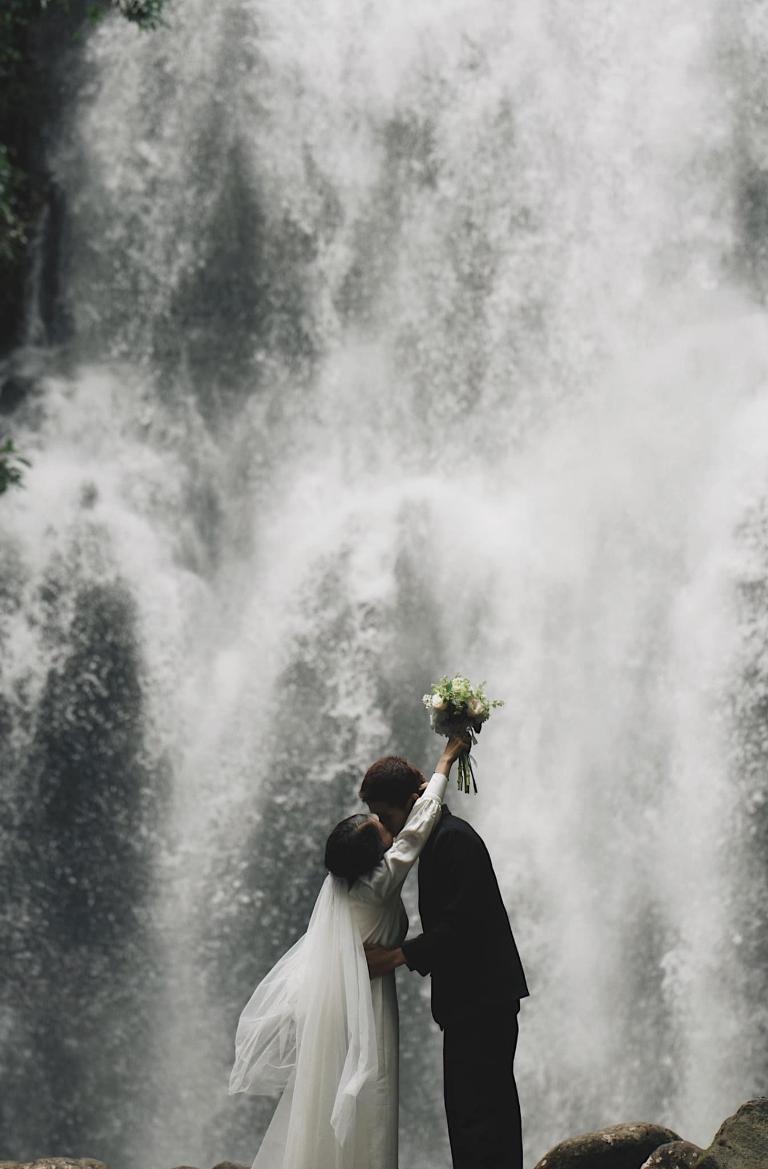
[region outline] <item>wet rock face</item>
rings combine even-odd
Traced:
[[[747,1101],[735,1114],[724,1121],[711,1144],[694,1164],[695,1169],[764,1169],[768,1164],[768,1096]]]
[[[107,1165],[100,1161],[87,1158],[79,1159],[50,1157],[31,1161],[18,1162],[14,1161],[0,1161],[0,1169],[108,1169]],[[249,1169],[246,1165],[229,1161],[224,1161],[217,1164],[213,1169]],[[195,1169],[191,1166],[179,1165],[174,1169]]]
[[[32,1161],[19,1162],[15,1161],[6,1161],[0,1162],[0,1169],[109,1169],[102,1161],[86,1158],[79,1159],[52,1157],[45,1157]]]
[[[548,1152],[538,1163],[535,1169],[640,1169],[653,1152],[662,1145],[680,1141],[679,1135],[664,1127],[646,1123],[627,1123],[613,1126],[565,1140]]]
[[[691,1169],[697,1162],[703,1151],[700,1147],[684,1140],[679,1140],[660,1146],[648,1159],[643,1165],[641,1169]]]
[[[152,1021],[162,994],[157,951],[149,921],[156,858],[163,853],[162,777],[146,741],[146,687],[139,615],[129,587],[117,577],[89,580],[79,546],[52,560],[37,589],[41,655],[47,667],[33,708],[22,696],[9,707],[3,758],[4,777],[12,794],[0,817],[0,886],[7,892],[0,905],[0,930],[11,960],[0,963],[0,1001],[11,1005],[6,1059],[0,1059],[0,1092],[4,1154],[14,1153],[21,1164],[34,1164],[41,1151],[93,1150],[109,1165],[124,1164],[135,1132],[143,1131],[154,1106],[146,1074],[152,1043]]]

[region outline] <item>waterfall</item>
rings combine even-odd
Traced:
[[[480,738],[479,796],[450,798],[488,840],[529,978],[517,1063],[529,1164],[566,1135],[623,1120],[657,1120],[704,1144],[724,1117],[766,1082],[766,760],[768,505],[768,140],[765,129],[767,22],[758,0],[587,0],[575,7],[556,0],[177,0],[152,35],[110,18],[88,35],[50,154],[58,237],[32,275],[56,270],[43,318],[33,295],[25,346],[15,356],[14,439],[32,461],[24,491],[0,499],[0,718],[5,776],[0,798],[5,952],[0,979],[0,1115],[5,1155],[73,1154],[103,1158],[115,1169],[252,1158],[272,1105],[225,1095],[236,1019],[254,984],[303,930],[322,878],[322,845],[332,823],[352,810],[366,764],[394,750],[429,771],[439,749],[419,702],[433,679],[459,669],[507,701]],[[448,1159],[441,1100],[440,1037],[428,1016],[428,986],[401,971],[402,1165],[422,1169]]]

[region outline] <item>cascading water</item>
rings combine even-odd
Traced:
[[[50,163],[63,201],[52,328],[59,343],[44,346],[38,309],[15,367],[27,391],[12,417],[17,444],[34,458],[25,492],[1,500],[3,794],[2,1141],[6,1157],[52,1152],[99,1156],[118,1169],[252,1157],[271,1106],[225,1095],[236,1018],[254,983],[302,930],[318,888],[326,829],[351,808],[365,764],[394,749],[430,767],[439,745],[425,727],[419,697],[434,676],[460,668],[508,700],[480,742],[480,798],[453,798],[489,840],[534,993],[522,1012],[519,1072],[529,1163],[567,1134],[624,1119],[655,1119],[705,1143],[725,1114],[766,1084],[766,571],[768,567],[768,332],[761,304],[768,274],[768,22],[757,0],[589,0],[574,7],[551,0],[345,0],[178,0],[163,30],[145,36],[115,20],[92,33]],[[424,984],[402,977],[402,1165],[421,1169],[448,1162],[440,1098],[439,1036],[429,1020]]]

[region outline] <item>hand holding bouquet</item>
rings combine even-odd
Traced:
[[[492,709],[504,705],[502,700],[487,698],[484,691],[485,682],[474,688],[467,677],[457,675],[452,678],[445,676],[432,686],[430,693],[424,695],[422,701],[429,713],[431,725],[435,733],[449,737],[455,735],[468,736],[471,743],[475,744],[483,723],[489,718]],[[458,758],[458,788],[466,793],[470,792],[470,779],[475,792],[478,792],[470,756],[468,752]]]

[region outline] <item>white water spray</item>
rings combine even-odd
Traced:
[[[765,916],[753,899],[749,824],[762,790],[739,760],[739,695],[759,653],[744,637],[741,589],[762,567],[744,532],[766,491],[767,329],[747,276],[739,201],[747,171],[763,167],[763,134],[754,120],[768,35],[752,3],[536,3],[328,0],[184,0],[170,9],[169,28],[145,37],[113,21],[91,36],[79,102],[52,162],[69,202],[64,293],[73,331],[69,373],[54,370],[19,442],[35,458],[27,493],[3,504],[30,601],[56,550],[77,547],[82,575],[118,574],[137,599],[151,745],[174,781],[150,917],[165,988],[148,1075],[164,1102],[147,1124],[147,1148],[125,1147],[125,1164],[249,1155],[263,1127],[224,1098],[235,1002],[287,943],[314,895],[310,869],[327,820],[353,806],[359,773],[377,753],[408,749],[426,769],[437,745],[423,730],[418,698],[435,675],[461,668],[509,701],[480,741],[480,798],[452,803],[481,827],[496,861],[533,993],[522,1014],[519,1070],[529,1163],[567,1134],[624,1119],[659,1120],[704,1143],[726,1113],[759,1088],[765,1064],[751,1037],[762,1000],[744,923],[765,936]],[[403,1165],[426,1166],[442,1138],[437,1041],[412,985],[404,994]],[[4,674],[9,693],[22,678],[33,706],[49,660],[21,610],[8,619],[15,665]]]

